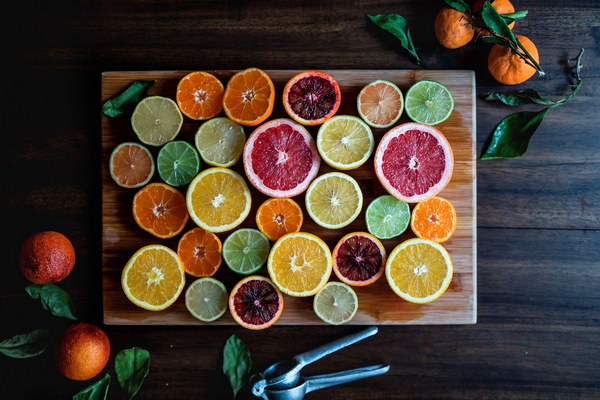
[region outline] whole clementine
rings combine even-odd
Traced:
[[[45,284],[58,282],[66,278],[71,272],[75,263],[75,252],[72,244],[68,238],[59,232],[49,231],[45,231],[36,233],[28,237],[24,242],[21,247],[19,255],[19,265],[24,276],[30,281],[37,284]]]
[[[443,46],[450,49],[455,49],[463,46],[470,42],[474,35],[474,31],[466,14],[460,12],[450,7],[443,7],[436,16],[434,24],[436,37]]]
[[[109,359],[110,353],[110,343],[106,334],[100,328],[88,323],[80,322],[72,325],[65,330],[58,341],[54,350],[56,366],[61,374],[70,379],[80,381],[91,379],[97,375],[103,370]]]
[[[529,79],[537,71],[534,67],[526,63],[524,59],[517,54],[512,52],[511,48],[497,44],[491,47],[488,58],[488,69],[491,74],[498,82],[509,85],[513,85],[521,83]],[[518,40],[539,64],[539,56],[537,48],[533,42],[525,36],[519,35],[515,35]]]
[[[507,14],[514,13],[515,9],[512,3],[508,0],[492,0],[491,4],[498,14]],[[476,0],[471,9],[473,14],[476,14],[480,12],[482,8],[484,3],[490,0]],[[514,20],[513,22],[507,26],[512,30],[515,24]],[[481,34],[485,36],[491,34],[487,31],[483,31]],[[478,33],[481,31],[481,28],[476,28],[474,32]]]

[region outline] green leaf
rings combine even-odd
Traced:
[[[56,285],[50,284],[40,285],[36,283],[25,288],[26,292],[34,299],[39,299],[44,310],[50,310],[53,316],[68,318],[73,320],[77,320],[74,310],[74,306],[68,293]]]
[[[417,53],[410,34],[407,20],[399,14],[382,14],[380,15],[367,15],[368,18],[380,28],[387,31],[395,36],[399,40],[402,47],[410,53],[418,65],[422,65],[421,60]]]
[[[13,358],[27,358],[36,356],[44,352],[49,345],[50,341],[50,331],[43,329],[38,329],[27,333],[19,334],[0,342],[0,353]]]
[[[148,89],[154,85],[155,81],[145,81],[137,80],[139,81],[134,81],[121,93],[105,102],[102,108],[102,112],[106,115],[113,118],[119,115],[132,111],[135,107],[146,95]]]
[[[101,399],[106,400],[111,378],[107,372],[104,377],[81,391],[73,396],[72,400],[97,400]]]
[[[522,10],[524,11],[518,11],[513,13],[501,14],[500,13],[500,17],[504,20],[504,22],[508,25],[515,21],[519,19],[525,18],[527,16],[528,12],[527,10]]]
[[[486,43],[497,44],[508,47],[511,47],[511,44],[509,40],[496,36],[481,36],[482,41]]]
[[[523,155],[526,151],[530,140],[546,114],[552,108],[548,107],[538,112],[526,111],[512,114],[506,117],[497,125],[492,134],[491,142],[481,158],[483,160],[489,159],[517,157]]]
[[[145,378],[148,374],[150,365],[150,355],[149,351],[136,347],[123,350],[118,353],[115,358],[115,373],[120,386],[127,395],[129,399],[132,399],[139,391]]]
[[[512,31],[504,20],[497,12],[493,7],[489,1],[486,1],[483,6],[481,12],[481,17],[484,23],[489,30],[514,42],[516,42],[516,39]]]
[[[518,106],[526,104],[553,105],[556,103],[544,98],[539,95],[538,92],[533,89],[525,89],[523,90],[504,92],[490,92],[481,94],[480,98],[487,101],[499,101],[509,106]]]
[[[233,391],[234,397],[243,386],[247,376],[251,369],[251,359],[249,350],[241,340],[235,335],[231,335],[226,342],[223,352],[223,371],[229,380]]]
[[[450,7],[454,9],[467,15],[471,15],[471,10],[468,4],[466,3],[462,0],[445,0],[445,3]]]

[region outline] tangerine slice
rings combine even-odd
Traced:
[[[233,75],[229,80],[226,87],[223,98],[223,108],[227,116],[233,121],[241,125],[248,126],[255,126],[266,120],[271,114],[273,110],[275,99],[275,89],[272,81],[266,72],[258,68],[248,68]]]
[[[284,304],[282,294],[276,286],[268,279],[264,277],[255,275],[243,279],[237,283],[230,293],[229,302],[229,309],[234,320],[244,328],[255,330],[259,330],[267,328],[274,324],[279,318],[282,312]]]
[[[441,197],[436,196],[419,203],[414,207],[410,224],[412,230],[417,237],[431,240],[438,243],[444,242],[450,238],[456,230],[457,222],[457,216],[455,208],[450,201]]]
[[[177,251],[186,272],[195,277],[206,277],[214,275],[219,268],[222,262],[222,245],[220,239],[213,233],[200,228],[195,228],[185,233],[179,241]]]
[[[173,237],[181,232],[185,226],[189,218],[184,195],[176,189],[168,185],[161,183],[152,183],[139,190],[135,195],[133,201],[133,215],[136,222],[142,229],[157,237],[164,239]]]
[[[221,113],[224,90],[223,85],[218,78],[208,72],[200,71],[196,71],[188,74],[179,81],[176,92],[176,101],[182,113],[188,117],[195,120],[204,120],[209,119]]]
[[[303,220],[303,212],[299,205],[293,200],[289,198],[272,198],[265,201],[258,209],[256,213],[256,223],[259,230],[270,240],[275,241],[287,233],[298,232],[302,226]]]

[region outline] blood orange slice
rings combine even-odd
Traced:
[[[384,135],[377,148],[374,161],[375,171],[379,180],[389,193],[399,199],[409,203],[416,203],[427,199],[435,195],[445,188],[451,178],[453,170],[453,154],[450,144],[440,131],[429,125],[417,123],[406,123],[393,128]]]
[[[305,190],[316,176],[320,165],[320,157],[314,141],[307,130],[302,126],[288,119],[275,119],[259,126],[249,137],[244,148],[243,159],[245,172],[251,183],[261,192],[271,197],[283,198],[296,196]]]
[[[230,294],[229,299],[229,307],[231,314],[235,321],[245,328],[256,330],[264,329],[272,325],[277,321],[281,314],[283,309],[283,295],[275,285],[267,278],[255,275],[243,279],[235,285]]]
[[[318,125],[330,119],[337,111],[341,102],[341,92],[338,84],[332,76],[323,72],[310,70],[300,73],[291,78],[284,88],[283,97],[283,104],[286,111],[294,120],[304,125]]]
[[[355,286],[366,286],[378,280],[383,275],[386,255],[383,244],[375,237],[365,232],[355,232],[346,235],[340,239],[333,251],[333,270],[337,277],[344,283]]]

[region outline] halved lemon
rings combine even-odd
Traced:
[[[343,115],[333,117],[324,123],[319,129],[316,142],[318,150],[322,158],[329,166],[342,170],[348,170],[357,168],[364,164],[373,152],[374,144],[374,139],[373,134],[369,126],[361,119],[355,116]]]
[[[182,126],[183,121],[183,117],[176,103],[170,98],[159,96],[151,96],[145,98],[138,103],[133,112],[131,118],[131,124],[134,131],[142,143],[154,146],[160,146],[174,139],[178,134]]]
[[[204,122],[199,128],[195,136],[195,144],[204,162],[210,165],[220,167],[229,167],[237,163],[242,154],[246,140],[244,129],[242,126],[225,117],[217,117]]]
[[[337,325],[343,324],[349,322],[354,316],[358,309],[358,299],[354,290],[349,286],[340,282],[330,282],[314,296],[313,303],[313,308],[317,316],[326,323]]]
[[[332,229],[337,229],[348,225],[358,217],[362,208],[363,198],[362,192],[357,182],[353,178],[346,174],[338,172],[331,172],[318,177],[312,182],[307,191],[305,199],[307,212],[314,221],[319,225],[325,228]]]

